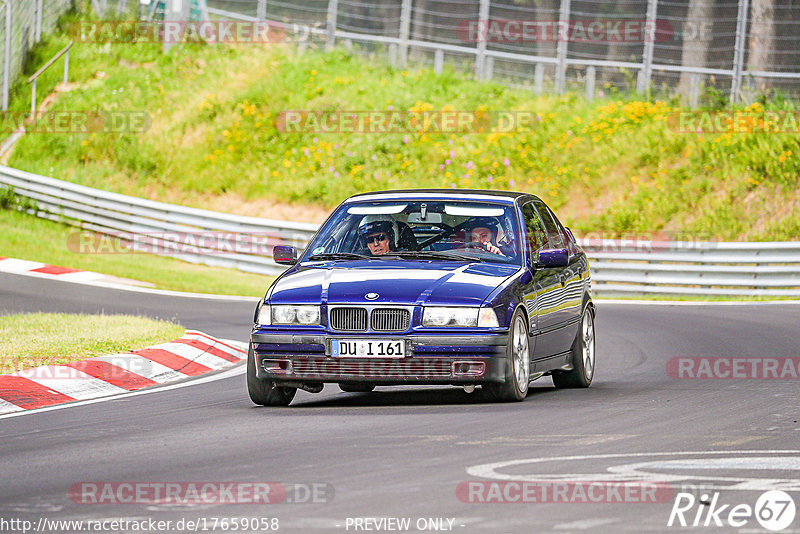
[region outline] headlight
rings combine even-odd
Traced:
[[[478,319],[478,327],[491,327],[495,328],[499,327],[499,322],[497,318],[496,312],[491,308],[480,308]]]
[[[422,322],[423,326],[431,326],[444,327],[448,326],[465,327],[500,327],[496,314],[492,308],[462,307],[424,307]]]
[[[257,321],[259,325],[271,325],[270,305],[262,305],[259,310],[258,314]]]
[[[424,307],[422,326],[446,326],[475,327],[478,323],[478,316],[479,308],[471,307]]]
[[[271,315],[271,324],[276,325],[318,325],[320,322],[320,307],[313,305],[271,305],[272,312]]]

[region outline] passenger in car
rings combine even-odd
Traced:
[[[465,230],[469,232],[469,241],[472,245],[485,250],[491,253],[505,256],[496,241],[499,225],[497,219],[493,217],[476,217],[470,221],[464,226]]]

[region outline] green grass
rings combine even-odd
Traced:
[[[648,101],[636,96],[613,95],[613,88],[606,87],[607,96],[589,103],[578,94],[536,97],[529,91],[473,81],[449,69],[439,76],[429,69],[393,70],[378,56],[369,61],[341,50],[300,54],[280,45],[181,46],[165,56],[155,44],[75,44],[73,79],[86,81],[85,88],[61,94],[53,108],[65,110],[147,111],[153,120],[148,131],[109,134],[29,135],[20,141],[9,164],[31,171],[118,192],[209,207],[222,195],[234,194],[249,202],[267,199],[332,207],[351,194],[367,190],[404,187],[491,188],[530,191],[544,198],[577,233],[602,232],[611,237],[644,232],[667,236],[677,232],[715,239],[794,239],[800,227],[800,135],[740,134],[701,135],[675,132],[668,121],[670,113],[681,110],[677,102]],[[539,116],[533,127],[522,131],[462,135],[419,132],[405,134],[281,133],[275,121],[282,110],[398,110],[531,111]],[[795,110],[792,101],[776,100],[752,105],[749,110]],[[67,38],[55,37],[37,55],[42,58],[59,48]]]
[[[33,313],[0,316],[0,374],[6,374],[41,365],[60,364],[108,354],[120,353],[179,338],[185,331],[182,326],[170,322],[129,315],[100,315]]]
[[[0,256],[18,258],[95,272],[147,282],[160,289],[218,294],[253,296],[262,296],[274,277],[241,272],[237,270],[193,264],[171,258],[149,254],[111,253],[82,253],[77,245],[80,229],[70,226],[41,219],[12,210],[0,209],[0,227],[4,228],[0,235]]]

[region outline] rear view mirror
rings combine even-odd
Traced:
[[[569,257],[567,249],[563,248],[564,249],[547,249],[539,251],[539,263],[547,267],[566,267],[569,263]]]
[[[273,258],[276,263],[287,265],[294,265],[297,261],[297,251],[295,247],[283,245],[277,245],[273,247]]]

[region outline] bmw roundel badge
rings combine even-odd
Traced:
[[[374,292],[370,292],[365,295],[365,298],[368,300],[376,300],[379,296],[379,294]]]

